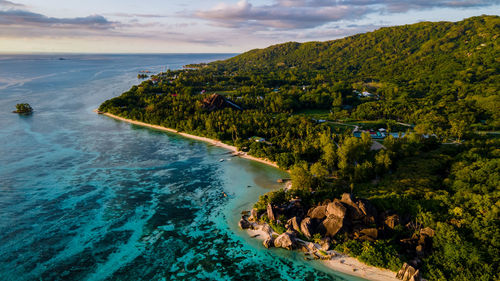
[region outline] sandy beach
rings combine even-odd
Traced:
[[[206,142],[213,145],[232,151],[234,155],[243,158],[255,161],[278,168],[279,168],[276,163],[266,159],[256,157],[249,155],[245,152],[238,151],[238,149],[234,146],[222,143],[221,141],[199,136],[194,135],[177,131],[177,130],[157,125],[150,124],[125,118],[108,113],[103,113],[101,114],[121,121],[130,123],[136,125],[147,127],[159,130],[173,133],[178,134],[184,137]],[[99,112],[96,109],[95,112]]]
[[[367,280],[376,281],[396,281],[400,280],[396,278],[396,273],[389,270],[367,265],[357,260],[356,258],[350,257],[344,254],[334,251],[336,255],[330,260],[313,260],[310,262],[320,262],[335,271],[343,273],[349,275],[363,278]],[[248,229],[246,230],[249,236],[263,241],[267,238],[269,234],[259,228],[255,229]]]
[[[395,277],[396,273],[389,270],[366,265],[354,258],[343,254],[339,254],[338,256],[334,257],[330,260],[322,261],[326,266],[336,271],[374,281],[395,281],[400,280]]]
[[[399,279],[395,278],[396,273],[389,270],[366,265],[356,259],[340,253],[336,252],[337,255],[330,260],[322,261],[318,261],[323,263],[328,267],[336,271],[374,281],[395,281]],[[206,142],[215,146],[221,147],[231,151],[237,156],[265,164],[278,168],[277,164],[268,160],[251,156],[244,152],[238,151],[236,147],[231,145],[225,144],[220,141],[208,138],[185,133],[169,128],[161,126],[148,124],[143,122],[133,120],[124,118],[108,113],[101,113],[103,115],[122,121],[137,125],[178,134],[184,137]],[[247,231],[250,236],[259,239],[264,240],[268,234],[260,229],[256,230],[252,230],[248,229]]]

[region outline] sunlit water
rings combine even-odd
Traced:
[[[205,55],[65,55],[66,60],[59,60],[60,55],[26,56],[0,56],[0,280],[360,280],[330,271],[316,262],[305,261],[300,253],[281,250],[266,250],[257,239],[251,238],[236,227],[241,211],[249,209],[258,196],[276,187],[276,179],[285,176],[282,171],[243,159],[230,157],[226,150],[174,135],[135,126],[92,113],[102,101],[120,94],[139,82],[136,77],[139,70],[159,71],[167,67],[178,68],[184,64],[228,58],[232,55]],[[19,116],[11,112],[19,102],[29,102],[36,111],[32,116]]]

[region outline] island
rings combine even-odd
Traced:
[[[31,106],[27,103],[19,103],[21,104],[16,104],[16,110],[12,112],[15,113],[21,114],[25,115],[28,115],[33,113],[33,110]]]
[[[262,195],[251,210],[244,210],[239,226],[263,239],[264,246],[304,250],[306,259],[320,259],[336,270],[350,258],[366,265],[369,273],[360,276],[357,266],[349,273],[373,280],[388,280],[374,275],[377,268],[389,269],[390,276],[403,280],[500,280],[500,158],[498,132],[500,125],[500,54],[499,49],[500,17],[487,15],[456,22],[423,22],[411,25],[381,28],[375,31],[326,42],[286,43],[253,50],[223,61],[190,65],[180,70],[169,70],[155,75],[124,93],[101,104],[98,110],[108,116],[206,139],[235,148],[240,153],[270,163],[290,172],[290,180],[285,179],[283,188]]]

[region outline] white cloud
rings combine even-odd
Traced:
[[[291,0],[278,2],[272,5],[254,6],[246,0],[242,0],[235,5],[220,4],[209,10],[196,12],[195,15],[200,18],[208,20],[219,26],[229,27],[233,28],[249,26],[258,26],[279,29],[300,29],[317,27],[329,22],[333,22],[348,18],[354,19],[366,13],[366,9],[362,7],[353,7],[346,5],[325,6],[320,9],[303,5],[303,1]]]
[[[238,28],[252,26],[260,26],[261,30],[268,29],[308,29],[336,22],[357,20],[370,13],[399,13],[411,10],[421,10],[437,8],[460,8],[483,7],[500,3],[500,0],[277,0],[271,5],[253,5],[247,0],[242,0],[235,4],[221,3],[208,10],[199,10],[193,14],[197,17],[209,21],[214,25],[231,28]]]

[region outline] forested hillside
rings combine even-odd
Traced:
[[[269,82],[269,87],[278,87],[282,85],[338,85],[333,82],[345,82],[353,84],[360,90],[370,90],[386,102],[369,102],[350,113],[353,118],[371,119],[388,118],[398,119],[420,124],[423,130],[439,130],[447,115],[456,114],[468,124],[494,117],[488,124],[490,128],[498,128],[500,100],[498,94],[500,87],[500,47],[499,43],[500,19],[496,16],[484,16],[466,19],[460,22],[425,22],[411,25],[382,28],[376,31],[327,42],[289,43],[277,45],[264,49],[253,50],[225,61],[213,63],[211,67],[237,74],[243,77],[249,75]],[[350,115],[338,108],[336,111],[339,116]],[[344,100],[349,97],[343,94],[344,104],[350,104]]]
[[[381,234],[377,241],[361,241],[352,233],[341,231],[332,238],[332,247],[359,258],[369,264],[395,269],[408,261],[422,270],[423,276],[431,280],[500,280],[500,188],[498,131],[500,127],[500,16],[480,16],[457,22],[427,22],[404,26],[390,27],[329,42],[287,43],[245,53],[228,60],[190,66],[186,69],[161,73],[100,105],[99,110],[124,117],[216,139],[236,146],[252,155],[275,161],[280,167],[291,170],[293,187],[290,191],[279,191],[263,196],[255,207],[261,211],[269,204],[280,206],[299,196],[305,210],[334,199],[346,191],[370,200],[381,215],[397,215],[400,219],[388,229],[377,221],[371,226],[380,230]],[[417,246],[420,231],[427,227],[432,229],[432,243]],[[284,229],[287,217],[270,222],[277,232]]]
[[[309,76],[313,73],[320,73],[324,77],[312,77],[327,81],[335,81],[339,80],[357,82],[358,78],[364,81],[382,81],[386,83],[406,86],[402,90],[411,96],[422,97],[433,91],[433,84],[452,86],[447,92],[458,94],[457,98],[464,98],[466,93],[481,93],[487,95],[496,93],[498,85],[498,60],[500,49],[498,35],[500,20],[495,16],[482,16],[468,19],[457,23],[447,22],[424,22],[411,25],[382,28],[376,31],[327,42],[289,43],[277,45],[264,49],[253,50],[225,61],[212,64],[225,70],[243,72],[289,70],[290,75],[304,73]],[[483,89],[476,88],[470,84],[481,82]],[[383,89],[390,92],[391,84]]]

